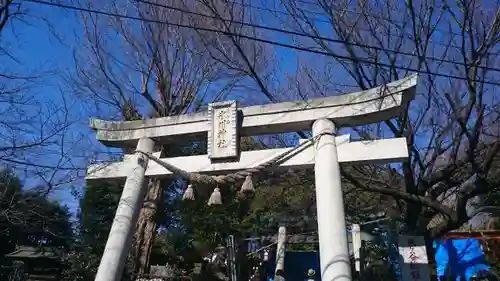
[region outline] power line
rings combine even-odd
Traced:
[[[230,36],[236,36],[241,38],[272,45],[301,51],[305,52],[318,54],[345,60],[353,61],[373,65],[391,68],[395,68],[399,70],[403,70],[418,73],[425,74],[452,79],[467,81],[482,83],[491,85],[500,86],[500,82],[478,80],[476,79],[470,79],[460,76],[433,72],[402,66],[372,61],[368,59],[358,58],[354,58],[347,56],[333,54],[323,51],[316,50],[270,40],[235,33],[221,30],[203,27],[198,27],[190,25],[174,23],[163,21],[143,18],[121,14],[113,13],[92,9],[57,3],[47,2],[40,0],[26,0],[24,1],[45,5],[85,12],[119,18],[127,19],[173,26],[210,32],[218,33]]]
[[[241,3],[237,1],[231,1],[227,0],[227,2],[235,4],[244,7],[258,10],[266,12],[273,14],[279,14],[296,19],[305,21],[310,19],[316,22],[331,24],[331,21],[323,19],[316,17],[303,17],[282,11],[260,6],[256,6],[251,4],[247,4]],[[379,19],[379,18],[385,21],[391,22],[391,24],[398,23],[404,23],[401,21],[393,20],[383,17],[361,12],[352,11],[347,9],[343,9],[333,8],[333,10],[337,10],[352,13],[359,15],[364,15],[371,18]],[[441,42],[430,39],[428,40],[434,45],[442,46],[447,47],[453,47],[459,49],[463,48],[461,46],[454,44]],[[435,28],[434,31],[438,31],[445,34],[450,34],[458,36],[461,36],[461,34],[457,32]],[[325,16],[324,13],[308,11],[302,11],[305,13],[321,16]],[[358,27],[356,28],[362,31],[371,32],[374,30],[368,28]],[[400,38],[400,36],[396,34],[384,34],[389,37]],[[411,32],[406,32],[400,35],[414,36]],[[405,29],[400,25],[396,25],[400,30]],[[499,52],[492,53],[496,55],[500,54]]]
[[[185,14],[190,14],[202,17],[214,19],[226,22],[228,22],[265,30],[277,32],[314,39],[322,40],[334,43],[345,44],[362,48],[366,48],[384,52],[388,52],[396,54],[426,59],[442,63],[447,63],[455,65],[459,65],[463,67],[467,67],[466,64],[457,62],[452,60],[425,56],[419,56],[413,53],[389,49],[381,47],[347,41],[321,36],[316,36],[299,32],[272,27],[251,23],[236,20],[226,19],[219,16],[215,16],[187,10],[169,5],[161,4],[145,0],[134,0],[134,1],[154,6],[161,7],[171,10],[178,11]],[[477,67],[485,70],[500,72],[500,69],[484,66],[479,66]]]
[[[380,15],[375,15],[368,13],[355,11],[344,8],[331,7],[330,6],[331,10],[344,12],[376,19],[382,20],[393,24],[395,23],[404,24],[403,20],[397,20],[393,19]],[[280,11],[266,7],[252,5],[250,4],[246,4],[233,0],[228,0],[227,2],[250,8],[258,9],[260,10],[292,17],[296,17],[300,19],[304,20],[304,18],[286,12]],[[439,32],[451,34],[460,36],[461,34],[457,32],[435,28],[434,30]],[[301,12],[314,15],[321,16],[325,16],[325,13],[311,11],[301,10]],[[295,0],[296,2],[310,5],[314,5],[319,6],[319,4],[314,2],[306,1]],[[326,20],[319,19],[313,16],[312,19],[319,22],[327,23],[331,23],[330,21]],[[402,25],[396,25],[398,28],[403,29]],[[397,11],[391,10],[393,11],[397,13]]]

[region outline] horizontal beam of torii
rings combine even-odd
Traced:
[[[239,136],[250,136],[311,130],[311,124],[317,119],[326,119],[335,120],[336,127],[352,126],[375,123],[390,119],[399,115],[406,105],[413,97],[417,80],[417,75],[412,75],[403,79],[364,91],[303,101],[286,102],[253,106],[241,108],[240,112],[241,124],[239,130]],[[109,121],[97,119],[90,119],[90,127],[96,131],[97,139],[107,146],[112,147],[135,147],[139,139],[145,137],[154,139],[157,144],[176,142],[182,139],[195,140],[206,139],[209,128],[209,111],[197,113],[135,121]]]
[[[377,164],[397,162],[402,161],[408,157],[408,152],[405,138],[397,138],[368,141],[361,141],[349,142],[349,135],[344,135],[336,138],[338,154],[338,159],[340,163],[364,164]],[[187,156],[182,157],[162,158],[161,160],[188,172],[213,174],[217,173],[220,174],[238,171],[253,168],[281,154],[291,148],[266,149],[265,150],[247,151],[242,152],[238,162],[228,162],[212,163],[207,155]],[[124,179],[129,175],[135,164],[130,156],[126,155],[123,162],[104,163],[94,164],[89,166],[86,177],[88,180],[105,179]],[[276,168],[312,168],[314,165],[314,149],[311,142],[293,154]],[[154,162],[150,162],[146,170],[146,176],[151,177],[163,177],[172,175],[171,172]]]

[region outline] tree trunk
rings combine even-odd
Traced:
[[[139,275],[146,274],[149,272],[149,260],[156,233],[156,213],[162,199],[161,181],[158,179],[150,179],[148,185],[148,189],[143,208],[141,209],[135,234],[135,242],[133,251],[134,257],[134,265],[135,273]]]

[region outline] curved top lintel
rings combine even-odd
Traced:
[[[243,119],[240,132],[242,136],[309,130],[313,121],[322,118],[331,119],[340,126],[353,126],[378,122],[393,118],[402,112],[413,97],[417,83],[418,76],[415,74],[396,81],[391,82],[385,85],[363,91],[341,95],[303,101],[289,102],[253,106],[241,108]],[[135,121],[108,121],[96,119],[90,119],[90,127],[97,131],[97,138],[106,145],[119,147],[133,145],[142,137],[151,137],[162,143],[168,142],[183,136],[193,139],[205,138],[208,130],[208,116],[206,111],[197,113]]]

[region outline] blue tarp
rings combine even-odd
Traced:
[[[437,276],[455,276],[457,281],[464,277],[468,281],[470,277],[475,275],[482,270],[489,270],[490,266],[486,264],[485,257],[478,240],[476,239],[459,239],[455,240],[434,241],[436,267],[437,267]]]
[[[436,267],[438,276],[456,276],[456,281],[464,281],[462,277],[469,281],[471,276],[477,275],[479,271],[485,270],[489,270],[490,266],[486,263],[484,254],[481,248],[479,241],[475,239],[461,239],[457,240],[434,241]],[[307,280],[307,271],[311,268],[315,270],[317,274],[316,280],[319,280],[320,271],[319,252],[287,252],[285,256],[285,280]],[[271,279],[274,272],[275,264],[271,261],[268,265],[268,271]]]
[[[319,281],[320,271],[319,252],[286,252],[285,259],[285,265],[284,276],[285,280],[298,281],[307,280],[307,273],[309,269],[315,270],[317,276],[315,280]],[[269,277],[271,281],[274,273],[275,265],[272,261],[269,265],[268,271],[271,275]]]

